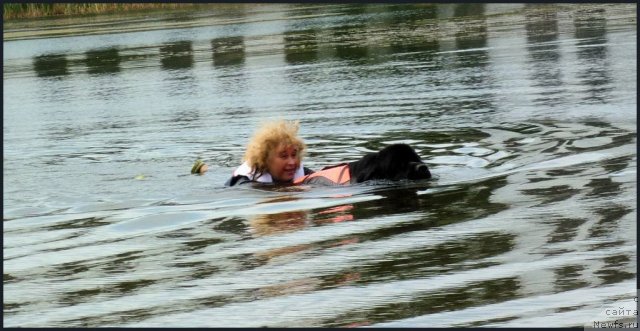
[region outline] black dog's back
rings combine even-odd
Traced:
[[[431,178],[431,174],[426,164],[423,163],[418,155],[409,145],[403,144],[393,144],[375,153],[369,153],[364,156],[360,160],[349,163],[349,167],[351,174],[352,182],[360,183],[368,180],[379,179],[397,180],[406,179],[414,180]]]

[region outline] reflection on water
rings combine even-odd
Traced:
[[[533,101],[540,104],[553,106],[563,103],[559,95],[563,92],[562,74],[560,66],[561,56],[558,41],[559,33],[557,11],[550,12],[546,11],[540,12],[533,11],[526,16],[526,25],[528,50],[531,66],[530,74],[535,86],[549,90]],[[534,7],[535,10],[535,5],[527,5]]]
[[[366,34],[366,26],[364,22],[354,22],[353,24],[337,27],[331,30],[331,39],[335,41],[335,55],[338,59],[347,61],[354,60],[351,65],[364,64],[368,54],[368,48],[366,44],[366,40],[363,40]],[[364,10],[359,10],[359,12],[364,12]]]
[[[169,70],[188,69],[194,66],[194,61],[192,45],[192,42],[188,41],[181,41],[179,42],[169,43],[160,47],[160,52],[162,68]]]
[[[284,43],[285,58],[288,64],[292,65],[308,63],[313,63],[318,61],[318,31],[311,29],[301,31],[289,31],[285,32]]]
[[[245,59],[245,49],[243,37],[227,37],[225,38],[219,38],[212,40],[213,58],[213,62],[215,66],[236,65],[244,64]]]
[[[33,62],[33,66],[35,71],[39,77],[60,76],[68,74],[68,61],[64,55],[41,55],[35,57]]]
[[[575,33],[578,49],[578,59],[585,64],[585,70],[581,71],[578,76],[587,88],[588,93],[585,93],[585,100],[600,103],[606,102],[609,93],[612,89],[610,83],[608,68],[607,44],[606,31],[606,21],[604,17],[605,11],[601,10],[587,11],[585,16],[580,16],[574,19]]]
[[[593,322],[603,304],[635,297],[636,293],[636,4],[276,4],[242,5],[150,18],[127,15],[120,20],[77,22],[65,32],[61,21],[35,22],[30,36],[22,23],[5,23],[4,60],[4,252],[3,293],[4,325],[16,327],[63,326],[269,326],[345,327],[366,326],[585,326]],[[430,167],[435,178],[427,182],[375,182],[344,187],[222,188],[223,183],[242,159],[244,144],[259,122],[278,117],[301,120],[301,134],[309,147],[304,165],[314,169],[354,159],[398,141],[411,144]],[[206,160],[211,170],[202,177],[187,173],[196,157]],[[40,38],[43,30],[60,38]]]
[[[89,74],[101,74],[116,73],[120,71],[120,66],[121,58],[117,49],[115,48],[108,48],[110,49],[98,50],[92,50],[86,52],[86,64]]]

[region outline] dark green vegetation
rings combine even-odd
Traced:
[[[3,20],[27,18],[38,18],[60,16],[85,15],[105,14],[112,13],[127,12],[144,10],[192,8],[198,6],[204,6],[201,4],[177,3],[5,3],[3,6]]]

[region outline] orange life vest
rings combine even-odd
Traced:
[[[294,180],[295,185],[319,182],[336,185],[345,185],[350,183],[351,178],[348,164],[343,164],[335,166],[326,167],[321,170],[305,176]]]

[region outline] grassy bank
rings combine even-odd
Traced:
[[[188,8],[197,6],[200,4],[178,3],[5,3],[3,6],[3,20],[27,18],[57,17],[64,16],[103,14],[146,10],[161,9],[173,9]]]

